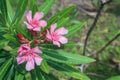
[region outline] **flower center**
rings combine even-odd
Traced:
[[[58,34],[54,32],[53,34],[52,32],[52,38],[54,41],[58,41],[59,39],[59,35]]]
[[[35,28],[38,27],[39,27],[39,21],[37,20],[31,20],[30,25],[31,23],[31,26]]]

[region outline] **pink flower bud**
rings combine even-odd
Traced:
[[[41,42],[39,40],[35,40],[33,41],[35,44],[39,44]]]
[[[16,36],[20,39],[24,39],[24,36],[21,34],[17,34]]]

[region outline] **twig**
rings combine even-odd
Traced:
[[[98,55],[100,53],[104,50],[105,50],[108,45],[109,45],[120,36],[120,33],[119,33],[115,36],[103,46],[100,50],[95,53],[96,54]]]
[[[96,16],[94,21],[87,34],[84,45],[83,55],[85,55],[86,51],[87,44],[89,37],[95,26],[97,22],[102,9],[103,9],[104,5],[105,4],[101,4],[101,5]]]
[[[84,56],[86,53],[86,49],[88,40],[90,36],[90,35],[92,32],[97,22],[101,12],[105,4],[106,4],[112,1],[113,0],[108,0],[105,2],[104,0],[104,2],[101,0],[101,4],[96,16],[95,19],[93,23],[88,31],[85,41],[84,45],[83,54]]]

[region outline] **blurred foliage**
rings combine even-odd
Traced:
[[[120,13],[120,1],[118,0],[113,0],[113,2],[105,6],[101,16],[100,17],[97,24],[90,37],[90,41],[88,42],[89,44],[87,48],[88,49],[87,54],[93,54],[97,51],[114,36],[120,31]],[[97,58],[98,59],[95,64],[90,64],[85,71],[91,79],[92,80],[104,80],[110,77],[119,75],[120,73],[119,69],[120,53],[120,37],[111,44],[101,53],[99,55]],[[85,16],[80,16],[82,13],[79,12],[79,16],[78,14],[77,19],[84,20],[82,21],[87,21],[86,28],[82,29],[82,30],[77,32],[75,35],[70,38],[72,40],[78,44],[79,45],[75,47],[71,49],[69,49],[73,52],[79,52],[79,54],[82,54],[84,41],[86,36],[86,32],[92,23],[94,19],[94,18],[89,17],[84,15]],[[94,5],[98,7],[100,5],[96,2],[94,2]],[[95,56],[96,58],[96,55],[93,55],[93,57]],[[116,80],[118,79],[113,79]]]

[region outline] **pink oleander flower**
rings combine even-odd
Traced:
[[[68,33],[68,30],[63,27],[60,28],[55,31],[56,26],[58,25],[56,24],[52,24],[50,28],[50,33],[47,29],[47,33],[46,37],[48,41],[53,41],[53,44],[58,46],[59,47],[60,47],[60,43],[63,44],[67,43],[68,41],[69,40],[65,37],[61,35],[63,35]]]
[[[30,11],[28,12],[27,12],[26,16],[27,22],[23,22],[26,24],[27,28],[27,29],[35,31],[40,31],[41,26],[42,27],[45,27],[47,24],[45,20],[38,20],[42,18],[44,14],[42,13],[44,12],[36,12],[33,18],[32,17],[32,12]]]
[[[37,47],[35,47],[31,49],[29,45],[27,44],[23,44],[19,47],[18,51],[18,55],[16,59],[17,59],[17,63],[20,64],[24,63],[22,62],[27,62],[26,65],[26,70],[29,71],[33,69],[34,69],[35,65],[36,62],[36,65],[40,65],[42,61],[42,59],[38,54],[38,53],[42,53],[42,51]]]

